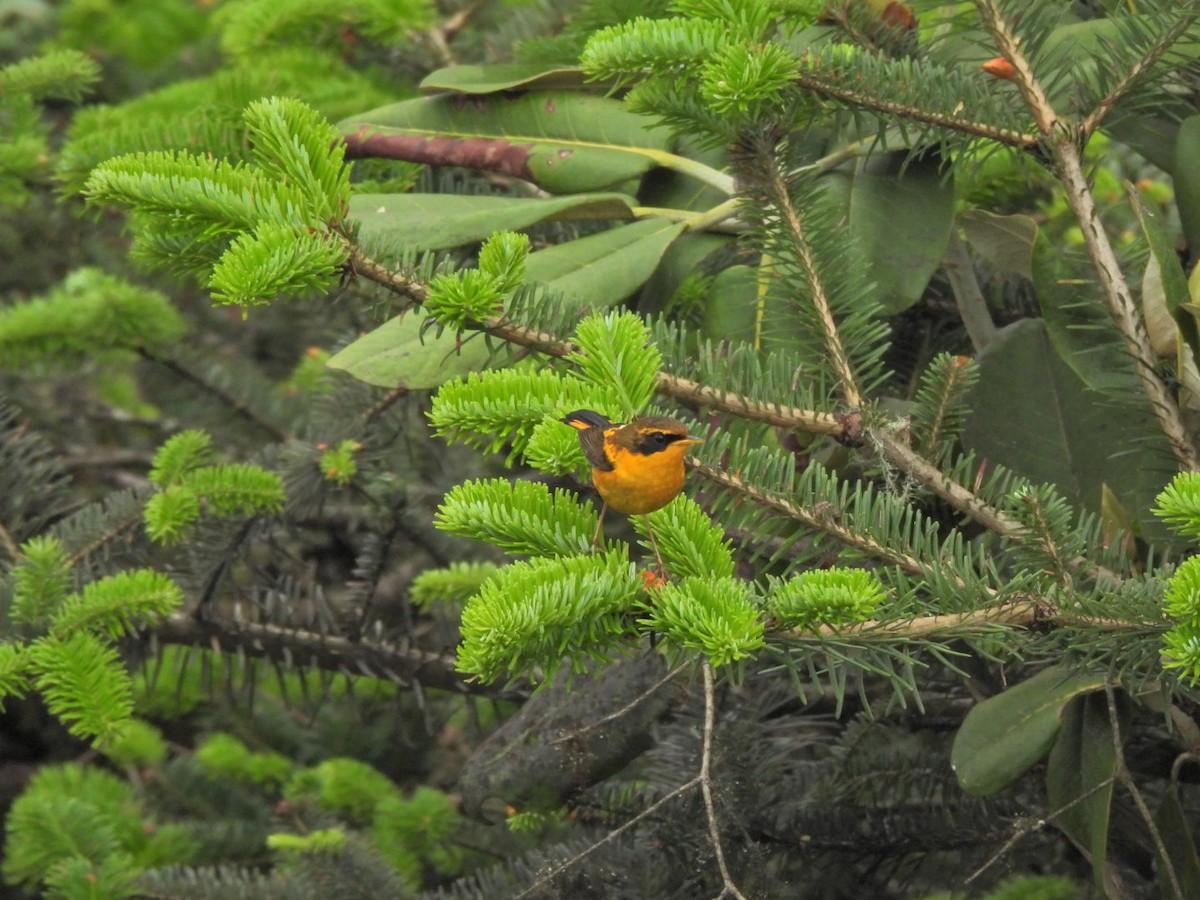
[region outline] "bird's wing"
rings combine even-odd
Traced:
[[[604,471],[612,471],[614,466],[605,449],[605,435],[604,430],[598,427],[592,427],[579,432],[580,441],[584,454],[592,468]]]

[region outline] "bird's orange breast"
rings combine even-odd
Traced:
[[[618,512],[628,515],[638,515],[652,512],[666,505],[682,490],[685,472],[683,460],[687,447],[686,443],[675,444],[660,452],[647,455],[629,450],[607,440],[605,450],[613,466],[611,470],[591,469],[593,484],[606,504]]]

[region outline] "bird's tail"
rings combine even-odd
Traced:
[[[585,409],[574,411],[562,417],[561,421],[581,431],[594,427],[604,429],[609,427],[613,424],[608,418],[594,411]]]

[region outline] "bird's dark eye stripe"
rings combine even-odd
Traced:
[[[659,431],[640,432],[636,447],[639,452],[646,454],[657,452],[662,450],[684,437],[683,435]]]

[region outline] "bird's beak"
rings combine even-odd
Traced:
[[[704,439],[689,435],[676,442],[682,444],[694,444],[703,443]]]

